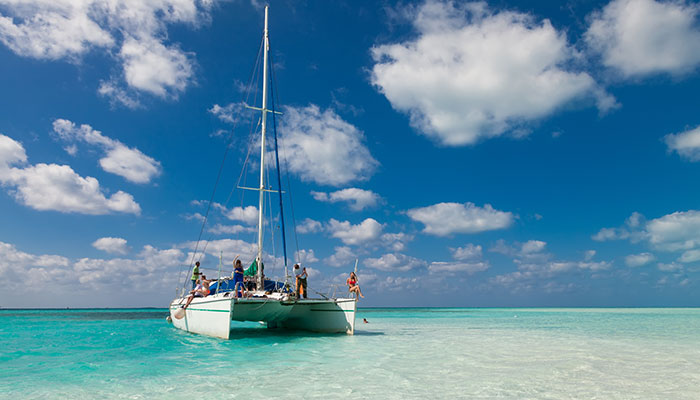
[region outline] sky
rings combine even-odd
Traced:
[[[277,1],[269,2],[270,46],[275,107],[280,113],[270,123],[278,134],[289,264],[300,261],[309,271],[309,287],[316,292],[340,296],[357,259],[364,307],[456,306],[461,307],[542,306],[700,306],[700,44],[700,2],[639,0],[537,2],[363,1]],[[0,307],[165,307],[187,280],[192,260],[201,260],[204,273],[212,277],[230,274],[234,256],[249,264],[257,250],[258,193],[237,188],[259,185],[259,114],[243,106],[261,106],[260,74],[255,67],[263,31],[263,1],[163,0],[0,0],[0,284]],[[284,269],[278,194],[265,197],[265,263],[268,276],[282,278]],[[276,169],[269,168],[269,188],[277,190]],[[271,149],[265,164],[274,167]]]

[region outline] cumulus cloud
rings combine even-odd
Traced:
[[[304,264],[313,263],[319,261],[319,260],[315,255],[315,253],[313,249],[300,249],[296,254],[298,260],[302,265]]]
[[[57,119],[53,123],[53,130],[56,137],[67,142],[81,142],[100,147],[106,154],[99,162],[103,170],[120,176],[134,183],[148,183],[155,177],[161,175],[161,164],[157,161],[135,148],[130,148],[119,141],[105,136],[99,131],[95,130],[89,125],[85,124],[78,126],[69,120]]]
[[[130,37],[125,40],[119,53],[123,66],[124,78],[129,86],[138,90],[147,92],[162,98],[173,96],[183,91],[188,84],[193,73],[192,60],[176,46],[167,47],[157,38],[136,38]]]
[[[580,271],[599,272],[608,269],[613,265],[609,262],[604,261],[598,262],[574,261],[548,261],[535,263],[525,262],[518,260],[514,260],[518,266],[518,270],[510,273],[498,275],[490,279],[491,283],[503,286],[509,287],[514,290],[523,290],[544,289],[547,291],[564,289],[572,287],[570,285],[562,284],[558,284],[553,280],[562,274]]]
[[[660,251],[673,252],[682,251],[686,252],[700,248],[700,211],[694,210],[687,210],[672,213],[647,221],[640,214],[636,213],[626,222],[626,226],[619,228],[604,228],[591,238],[595,240],[604,240],[627,239],[633,242],[646,241],[653,248]],[[682,258],[688,260],[693,258],[693,253],[689,253]]]
[[[207,111],[223,122],[231,124],[236,124],[242,121],[246,121],[250,119],[255,115],[254,113],[246,112],[245,103],[232,103],[222,106],[215,104]]]
[[[629,267],[639,267],[647,264],[655,260],[654,254],[648,253],[641,253],[639,254],[635,254],[629,255],[625,257],[625,264]]]
[[[692,210],[682,212],[675,212],[650,221],[646,224],[646,230],[649,242],[656,247],[662,250],[670,251],[689,250],[700,246],[700,211]]]
[[[322,224],[318,221],[314,220],[310,218],[305,218],[300,224],[296,226],[296,231],[303,234],[310,233],[314,233],[322,231]]]
[[[597,233],[591,237],[594,241],[599,241],[624,240],[628,239],[633,242],[638,242],[645,239],[646,234],[643,230],[643,225],[645,225],[646,221],[643,215],[637,212],[633,212],[625,222],[625,226],[617,228],[603,228]]]
[[[592,274],[607,270],[612,267],[612,263],[607,261],[593,261],[596,252],[591,250],[584,252],[582,260],[557,260],[552,254],[545,252],[546,242],[537,240],[530,240],[524,243],[506,244],[503,240],[499,240],[495,246],[489,250],[513,257],[513,263],[517,265],[517,271],[498,275],[490,279],[491,284],[508,287],[514,291],[526,290],[563,291],[570,289],[573,285],[557,281],[568,274],[588,272]]]
[[[354,126],[345,121],[332,110],[321,111],[319,107],[315,105],[300,108],[286,107],[280,128],[284,150],[284,157],[291,172],[299,175],[303,180],[326,185],[337,186],[343,185],[353,181],[367,180],[373,173],[379,164],[372,156],[364,143],[364,134]]]
[[[229,225],[217,224],[208,228],[207,231],[213,234],[237,234],[247,232],[251,232],[256,231],[256,227],[248,227],[240,225]],[[201,219],[203,221],[203,215]]]
[[[349,221],[340,221],[333,219],[330,220],[327,226],[328,233],[329,231],[332,237],[340,239],[345,245],[355,245],[379,238],[384,226],[372,218],[368,218],[356,225],[351,224]]]
[[[529,254],[536,253],[543,251],[546,245],[546,242],[537,240],[530,240],[522,244],[521,249],[521,253],[525,255]]]
[[[689,250],[684,252],[678,260],[679,261],[683,263],[692,263],[698,261],[700,261],[700,249],[696,249],[692,250]]]
[[[434,274],[439,273],[446,273],[450,274],[459,273],[467,273],[468,275],[487,270],[490,266],[488,262],[481,261],[479,262],[432,262],[428,267],[429,272]]]
[[[592,49],[600,54],[604,65],[617,71],[624,77],[630,78],[659,73],[680,74],[690,72],[700,64],[700,31],[697,24],[697,18],[700,11],[700,5],[680,1],[629,0],[613,0],[601,10],[592,15],[590,26],[584,36],[586,42]]]
[[[450,249],[452,253],[453,258],[457,260],[469,260],[480,259],[482,256],[482,246],[469,243],[463,247],[453,248],[455,249]]]
[[[110,259],[94,258],[82,258],[73,260],[57,255],[35,255],[21,251],[12,244],[0,242],[0,279],[12,286],[17,283],[16,276],[20,275],[29,280],[51,282],[48,288],[35,285],[23,286],[22,290],[39,290],[56,292],[63,295],[74,295],[78,292],[100,290],[103,295],[108,296],[112,293],[127,291],[131,293],[135,290],[152,290],[154,286],[166,283],[170,286],[175,283],[174,278],[177,274],[177,268],[184,263],[183,253],[178,249],[158,249],[151,246],[144,246],[143,250],[133,258],[114,258]],[[46,305],[56,306],[54,295],[51,303]]]
[[[226,217],[231,220],[241,221],[249,225],[257,225],[259,216],[258,208],[254,206],[239,207],[237,206],[225,212]]]
[[[363,261],[364,265],[372,268],[384,271],[408,271],[417,268],[426,266],[426,262],[417,258],[398,253],[388,253],[390,254],[385,254],[378,258],[368,258]]]
[[[586,72],[574,70],[571,66],[577,60],[578,54],[568,43],[565,34],[556,30],[548,20],[539,21],[531,15],[508,11],[492,12],[485,3],[465,3],[428,0],[411,15],[412,23],[417,35],[416,39],[400,43],[379,45],[372,48],[373,65],[371,81],[387,98],[394,108],[409,115],[413,127],[443,145],[454,146],[473,144],[482,139],[498,136],[508,132],[518,135],[527,134],[526,123],[549,116],[562,106],[578,98],[596,97],[600,109],[605,110],[615,105],[615,100],[604,92]]]
[[[119,191],[107,197],[100,186],[98,180],[92,177],[83,177],[74,172],[70,165],[44,164],[26,165],[27,158],[23,145],[0,133],[0,184],[7,188],[17,201],[25,205],[38,210],[52,210],[62,212],[96,215],[116,212],[140,214],[140,207],[134,200],[132,195]],[[19,164],[21,167],[12,167]]]
[[[94,50],[102,50],[115,57],[122,67],[121,75],[111,77],[100,85],[99,93],[118,103],[131,107],[138,106],[138,101],[128,92],[149,94],[163,98],[175,98],[192,82],[194,73],[193,55],[181,50],[177,44],[168,43],[168,26],[175,24],[197,26],[208,19],[211,1],[205,0],[161,0],[151,1],[129,0],[27,0],[20,2],[12,0],[0,0],[5,15],[0,15],[0,41],[20,56],[49,60],[65,59],[78,64],[83,56]]]
[[[381,235],[380,239],[382,243],[385,247],[390,249],[395,252],[403,251],[406,247],[406,243],[413,240],[415,236],[401,232],[397,233],[386,233]]]
[[[357,256],[350,247],[346,246],[336,246],[332,255],[325,260],[325,262],[334,267],[347,266],[351,266],[354,262]]]
[[[329,193],[312,191],[311,193],[314,199],[318,201],[334,203],[339,202],[347,202],[351,210],[356,211],[362,211],[363,209],[377,206],[381,199],[379,195],[371,191],[357,188],[348,188]]]
[[[206,244],[205,248],[206,254],[212,255],[218,264],[219,255],[223,254],[224,260],[233,260],[237,255],[245,263],[253,260],[257,255],[257,244],[238,239],[219,239],[217,240],[209,240]],[[186,242],[177,247],[192,250],[196,248],[196,242]],[[202,247],[200,242],[199,250],[201,251]]]
[[[700,125],[694,129],[679,133],[666,135],[664,139],[669,151],[675,151],[682,157],[694,162],[700,161]]]
[[[105,237],[98,239],[92,243],[92,246],[100,250],[113,254],[124,254],[128,253],[129,249],[127,245],[127,240],[122,238],[110,237]]]
[[[415,221],[421,222],[425,225],[423,232],[439,236],[446,236],[456,233],[477,233],[485,231],[503,229],[508,228],[512,223],[514,218],[512,213],[495,210],[491,205],[487,204],[483,207],[479,207],[469,202],[463,204],[457,203],[440,203],[426,207],[412,209],[407,211],[407,215]]]

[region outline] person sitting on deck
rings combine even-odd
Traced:
[[[348,285],[350,294],[351,293],[355,293],[359,295],[360,297],[364,298],[359,286],[357,277],[354,271],[350,275],[346,282]]]
[[[294,272],[296,279],[296,288],[297,298],[301,298],[302,294],[304,299],[308,298],[307,289],[307,278],[308,276],[305,268],[300,268],[299,264],[294,264]]]
[[[187,297],[187,301],[183,308],[187,308],[195,297],[205,297],[210,294],[209,285],[211,281],[206,279],[206,276],[202,274],[201,276],[202,278],[197,281],[198,283],[195,288],[195,289],[191,291],[189,296]]]

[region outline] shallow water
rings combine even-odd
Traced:
[[[355,336],[310,334],[267,329],[255,323],[243,323],[233,331],[231,340],[225,341],[181,332],[165,322],[167,310],[0,310],[0,398],[125,398],[132,399],[209,397],[253,399],[277,397],[330,399],[363,398],[392,399],[422,398],[519,399],[700,399],[700,309],[359,309]]]

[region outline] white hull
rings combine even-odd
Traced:
[[[173,325],[177,328],[190,332],[221,338],[228,339],[234,321],[255,321],[265,322],[269,328],[285,328],[327,333],[339,333],[354,334],[356,303],[355,298],[337,299],[316,299],[290,300],[270,298],[237,298],[227,297],[228,293],[223,293],[201,298],[195,298],[186,310],[183,318],[177,319],[174,313],[186,302],[185,298],[175,299],[170,306],[170,315]]]

